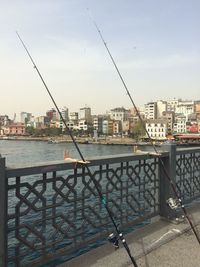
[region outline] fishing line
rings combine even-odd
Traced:
[[[115,221],[111,211],[108,206],[106,198],[103,195],[101,191],[98,183],[93,176],[89,168],[88,163],[85,159],[79,148],[79,147],[71,131],[63,117],[46,83],[45,82],[43,77],[40,72],[24,42],[23,41],[18,32],[16,32],[17,35],[33,65],[33,66],[38,74],[44,86],[54,105],[56,109],[59,114],[62,121],[65,126],[67,131],[71,138],[83,162],[84,165],[88,172],[88,174],[93,182],[95,186],[100,199],[106,210],[113,224],[117,234],[117,239],[120,239],[131,261],[135,267],[139,267],[138,266],[134,258],[131,254],[129,247],[123,235],[123,233],[119,230],[118,226]]]
[[[159,155],[158,151],[155,146],[151,137],[147,130],[144,122],[136,106],[125,82],[114,59],[100,30],[96,23],[94,19],[91,18],[90,13],[89,16],[95,27],[108,53],[122,83],[131,102],[142,125],[143,128],[148,137],[153,148],[158,157],[159,162],[160,162],[166,177],[167,177],[168,180],[174,193],[185,216],[188,221],[195,236],[200,246],[200,239],[191,220],[183,203],[177,192],[177,187],[176,185],[171,178],[166,169],[163,161]]]

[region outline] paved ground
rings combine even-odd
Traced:
[[[159,219],[154,223],[126,236],[127,243],[128,243],[132,254],[135,258],[138,266],[143,267],[200,267],[200,246],[197,241],[186,220],[178,224],[172,223]],[[116,252],[110,244],[105,245],[93,250],[59,266],[60,267],[114,267],[126,267],[133,266],[130,261],[125,249],[121,246]],[[190,213],[195,224],[200,236],[200,208],[199,205],[191,210]]]

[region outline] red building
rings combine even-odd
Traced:
[[[186,129],[188,133],[198,133],[198,124],[196,123],[187,123],[186,125]]]

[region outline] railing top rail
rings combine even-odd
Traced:
[[[8,166],[6,169],[6,177],[8,178],[12,177],[23,176],[33,174],[37,174],[50,172],[55,171],[61,171],[71,169],[75,168],[74,167],[74,162],[72,162],[68,160],[63,160],[61,161],[54,161],[36,164],[35,165],[18,167],[12,166]],[[148,159],[157,157],[156,156],[156,155],[146,152],[141,152],[135,154],[131,153],[106,156],[101,156],[89,158],[85,159],[90,161],[89,166],[101,165],[106,164],[112,164],[121,162],[132,161]],[[161,156],[164,157],[169,154],[167,153],[169,152],[163,152]],[[77,167],[78,167],[82,165],[77,165]]]
[[[195,153],[200,152],[200,147],[190,147],[186,148],[177,148],[176,153],[177,155],[191,153]]]
[[[60,171],[64,170],[73,169],[74,167],[74,163],[70,161],[65,160],[61,160],[59,161],[53,161],[23,166],[7,166],[6,171],[6,176],[7,178],[20,176],[50,172],[55,171]],[[89,158],[86,159],[90,161],[89,165],[92,166],[104,164],[109,164],[122,162],[139,160],[153,158],[157,156],[155,155],[150,152],[141,152],[139,153],[131,153],[114,155],[101,156]],[[176,153],[178,155],[190,153],[195,153],[200,152],[200,147],[192,147],[187,148],[177,148]],[[168,152],[161,152],[161,157],[166,157],[168,154]],[[80,165],[76,166],[79,167]]]

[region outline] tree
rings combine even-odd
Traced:
[[[35,128],[31,126],[30,126],[26,127],[26,128],[25,132],[30,135],[36,134],[35,133]]]
[[[51,127],[45,128],[35,128],[31,126],[27,126],[29,127],[26,127],[26,133],[30,135],[39,136],[57,136],[62,134],[62,129],[60,128],[49,128]]]
[[[132,137],[137,141],[139,141],[145,134],[145,130],[143,125],[142,122],[138,121],[139,122],[136,122],[133,126],[131,130]]]

